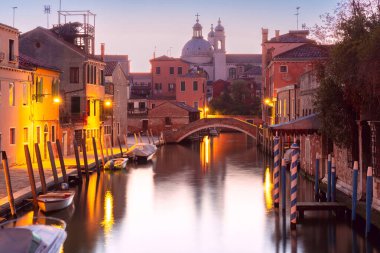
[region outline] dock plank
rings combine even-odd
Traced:
[[[307,211],[335,211],[336,213],[340,212],[344,212],[347,208],[345,204],[344,203],[334,202],[300,202],[296,204],[296,209],[298,213],[300,218],[304,218],[304,212]]]

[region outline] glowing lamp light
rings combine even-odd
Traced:
[[[267,97],[264,101],[265,104],[269,105],[270,103],[270,99],[268,98]]]
[[[59,98],[58,96],[53,98],[53,102],[57,104],[61,102],[60,96]]]
[[[110,100],[106,100],[108,101],[105,101],[105,106],[107,107],[111,107],[112,106],[112,102]]]

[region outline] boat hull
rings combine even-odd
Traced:
[[[37,199],[39,208],[44,212],[50,212],[64,209],[72,204],[74,196],[75,196],[75,192],[69,192],[65,193],[61,193],[63,194],[67,194],[66,196],[62,197],[57,193],[48,194],[39,196]]]

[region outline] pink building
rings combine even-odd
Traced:
[[[207,80],[205,75],[202,73],[193,72],[178,77],[176,81],[177,90],[176,91],[176,100],[183,103],[196,109],[200,108],[201,109],[206,106],[206,97],[205,92]]]

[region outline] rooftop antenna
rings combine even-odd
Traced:
[[[153,55],[153,59],[157,58],[156,57],[156,47],[155,45]]]
[[[302,25],[302,29],[305,30],[307,29],[306,24],[307,23],[303,23]]]
[[[61,0],[59,0],[59,5],[58,18],[58,25],[60,25],[60,14],[62,9]]]
[[[47,29],[49,29],[49,15],[51,10],[50,5],[45,5],[44,8],[44,12],[47,16]]]
[[[298,25],[299,20],[298,22],[299,15],[299,11],[300,7],[296,7],[296,11],[297,11],[295,15],[296,15],[297,19],[297,31],[299,26]]]
[[[18,8],[16,7],[12,7],[13,9],[13,27],[15,27],[15,10]]]

